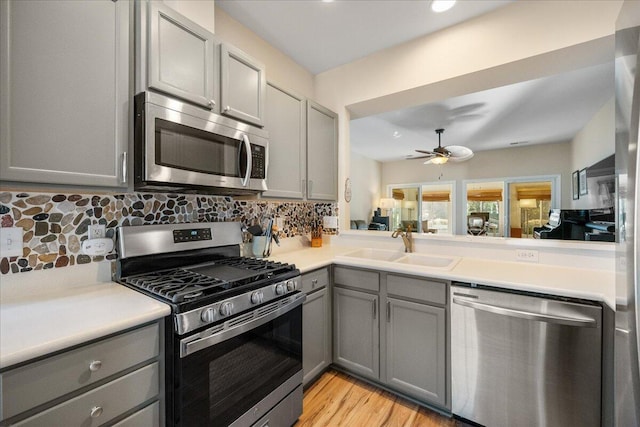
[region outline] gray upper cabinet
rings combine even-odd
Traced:
[[[337,169],[338,133],[338,118],[337,114],[312,101],[307,101],[307,200],[338,200],[338,187],[337,183],[338,175]]]
[[[130,71],[129,66],[132,2],[104,0],[88,1],[24,1],[2,0],[0,7],[0,179],[10,181],[118,187],[126,185],[126,154],[129,133]]]
[[[148,6],[147,32],[149,53],[147,66],[149,87],[211,109],[216,111],[218,100],[217,86],[218,72],[218,66],[215,53],[217,44],[214,35],[210,32],[159,1],[149,1]]]
[[[267,84],[265,127],[269,132],[270,148],[267,184],[269,191],[264,193],[264,197],[278,197],[299,199],[337,201],[337,151],[338,147],[337,130],[337,114],[314,102],[272,84]]]
[[[305,99],[270,83],[267,86],[265,117],[265,127],[269,133],[269,162],[267,172],[267,179],[269,191],[263,193],[264,196],[302,199],[304,195],[304,185],[306,173],[306,120]]]
[[[398,390],[424,401],[430,401],[443,407],[446,403],[446,371],[445,308],[396,299],[388,298],[386,304],[386,383]]]
[[[264,126],[264,110],[266,87],[265,66],[242,51],[230,45],[222,44],[220,49],[221,73],[221,113],[259,126]]]

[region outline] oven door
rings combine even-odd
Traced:
[[[205,331],[183,339],[179,343],[177,364],[174,379],[174,424],[181,426],[226,426],[236,422],[243,425],[251,425],[270,410],[276,404],[301,385],[302,377],[302,303],[306,297],[301,293],[297,293],[226,321]],[[301,413],[301,400],[299,411],[293,420]]]
[[[151,189],[164,186],[185,187],[213,187],[230,190],[227,193],[239,193],[265,191],[268,153],[268,143],[264,132],[251,126],[230,120],[172,99],[155,94],[141,93],[136,98],[135,153],[135,180],[137,189]]]

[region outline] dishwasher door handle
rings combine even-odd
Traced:
[[[456,304],[479,310],[490,312],[495,314],[530,320],[540,321],[553,324],[582,327],[596,327],[597,323],[596,319],[588,318],[570,317],[547,314],[531,312],[503,307],[467,300],[455,297],[451,300]]]

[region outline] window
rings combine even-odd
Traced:
[[[454,222],[453,211],[453,184],[449,183],[447,184],[423,184],[421,187],[421,232],[426,233],[449,234],[453,234],[453,226]]]
[[[399,229],[406,230],[410,225],[412,230],[422,233],[439,234],[453,234],[454,220],[454,191],[455,185],[451,182],[444,183],[427,183],[408,185],[388,185],[388,196],[393,199],[393,208],[389,210],[391,230]]]

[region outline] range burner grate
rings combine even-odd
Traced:
[[[275,270],[281,268],[286,268],[289,266],[284,263],[255,258],[239,257],[220,259],[215,262],[219,265],[224,265],[256,271],[264,271]]]
[[[144,274],[130,277],[125,279],[126,283],[140,288],[167,299],[174,303],[179,303],[197,298],[203,295],[208,291],[217,288],[221,290],[225,290],[233,287],[229,282],[190,271],[181,269],[174,269],[174,270],[154,272]]]

